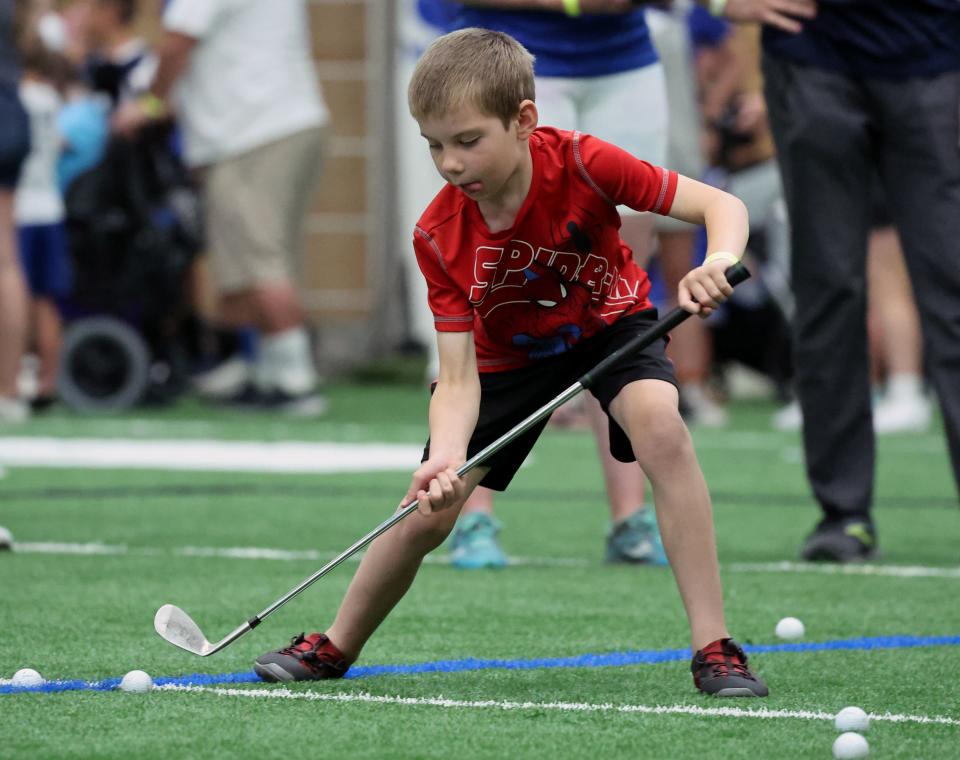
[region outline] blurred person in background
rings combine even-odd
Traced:
[[[30,403],[34,410],[43,410],[55,401],[62,343],[62,322],[59,305],[71,292],[73,276],[65,226],[65,209],[58,178],[58,165],[63,145],[59,122],[62,100],[56,85],[62,67],[71,65],[60,56],[48,50],[40,37],[31,35],[24,48],[21,98],[29,115],[31,134],[31,150],[24,165],[16,190],[15,215],[21,260],[31,296],[30,312],[31,342],[38,361],[35,393]]]
[[[29,408],[18,396],[17,380],[26,339],[28,312],[27,290],[19,259],[14,218],[14,193],[23,164],[30,149],[30,129],[28,117],[19,97],[21,70],[18,49],[26,20],[21,7],[12,0],[0,0],[0,126],[0,254],[0,428],[9,423],[21,423],[29,417]],[[13,534],[6,528],[0,525],[0,552],[13,549]]]
[[[395,122],[397,172],[400,191],[397,195],[398,213],[398,238],[404,246],[399,254],[403,259],[411,338],[424,346],[427,356],[426,378],[429,382],[437,376],[439,362],[432,314],[428,308],[426,284],[409,250],[408,232],[415,226],[421,213],[444,184],[429,157],[422,149],[422,139],[417,123],[408,116],[407,88],[416,64],[428,45],[450,27],[459,9],[458,4],[444,0],[400,0],[397,13],[395,85]]]
[[[156,72],[157,61],[156,56],[144,40],[138,36],[134,25],[139,11],[139,0],[74,0],[85,51],[84,65],[90,88],[109,97],[111,108],[141,96],[147,92]]]
[[[720,46],[729,35],[728,22],[712,17],[690,0],[679,0],[664,8],[652,6],[647,10],[647,21],[666,76],[666,95],[668,107],[667,156],[665,165],[686,176],[702,179],[706,173],[706,161],[702,144],[701,88],[697,73],[696,56],[701,48]],[[699,320],[686,320],[673,331],[667,353],[674,363],[679,383],[681,410],[688,425],[715,428],[728,424],[729,416],[709,388],[712,359],[712,339],[707,322]],[[665,307],[676,307],[676,293],[680,281],[697,261],[696,227],[668,217],[657,217],[655,223],[657,236],[656,263],[664,285]]]
[[[536,100],[541,125],[581,131],[614,144],[653,165],[667,165],[667,99],[664,73],[651,39],[643,10],[625,0],[581,0],[575,3],[557,1],[554,6],[520,0],[466,0],[455,18],[454,27],[484,27],[512,35],[535,56]],[[609,420],[591,394],[583,394],[582,403],[597,443],[609,504],[611,522],[606,538],[605,559],[612,563],[665,565],[667,561],[653,508],[646,504],[645,475],[636,464],[617,461],[609,449]],[[465,569],[503,566],[508,563],[497,538],[502,525],[493,516],[493,491],[481,486],[466,501],[449,542],[452,564]],[[620,207],[621,236],[642,266],[650,256],[654,216]],[[693,265],[688,259],[684,275]]]
[[[10,0],[0,0],[0,137],[0,424],[22,422],[30,416],[28,406],[18,396],[17,381],[28,329],[28,299],[25,281],[19,259],[14,216],[14,192],[30,147],[30,123],[18,93],[21,71],[18,49],[26,21],[22,5]]]
[[[698,78],[701,84],[705,150],[709,164],[709,181],[742,199],[750,214],[750,237],[745,256],[754,275],[709,323],[717,377],[731,396],[743,391],[752,376],[755,391],[785,399],[793,371],[790,356],[789,323],[793,310],[789,278],[790,255],[789,224],[766,111],[760,65],[760,27],[756,24],[738,23],[721,39],[697,46]]]
[[[328,116],[311,59],[308,18],[303,0],[279,0],[267,3],[250,0],[169,0],[163,15],[164,34],[158,48],[159,63],[148,93],[121,106],[114,117],[115,128],[126,135],[175,111],[184,138],[186,163],[203,173],[206,231],[223,321],[238,327],[251,326],[258,332],[257,354],[247,370],[247,384],[231,401],[242,408],[279,411],[310,417],[324,412],[327,402],[316,390],[317,379],[310,340],[295,284],[302,258],[302,229],[320,173]]]
[[[960,232],[960,160],[957,141],[960,106],[960,5],[953,0],[890,0],[885,3],[820,0],[815,18],[801,18],[802,32],[790,37],[768,27],[763,33],[765,91],[791,223],[792,283],[795,299],[794,334],[798,397],[801,405],[807,476],[824,516],[800,548],[803,559],[848,562],[873,557],[878,543],[872,517],[875,457],[867,328],[867,250],[872,218],[871,182],[879,175],[900,238],[917,301],[930,376],[940,402],[955,480],[960,485]]]
[[[464,3],[420,0],[416,4],[423,28],[482,26],[507,32],[518,38],[536,55],[537,99],[542,123],[586,131],[617,143],[645,160],[662,163],[666,160],[668,94],[642,10],[628,0],[589,0],[547,3],[524,0],[470,0]],[[617,462],[608,451],[607,420],[591,397],[584,398],[598,444],[612,518],[606,544],[606,558],[612,562],[663,564],[665,559],[653,510],[646,505],[645,480],[641,469]],[[502,526],[493,516],[493,493],[478,487],[466,503],[450,541],[451,561],[460,568],[501,567],[508,562],[497,538]],[[710,357],[703,358],[704,345],[687,340],[686,366],[694,369],[683,377],[702,421],[724,422],[724,415],[703,388]],[[651,216],[626,213],[623,234],[640,261],[647,261],[651,246]],[[683,232],[668,239],[668,256],[682,276],[692,265],[692,233]],[[776,12],[781,0],[738,0],[737,12],[760,10],[773,21],[793,29],[793,22]],[[705,337],[704,326],[689,328],[693,337]],[[694,136],[700,120],[695,116]]]

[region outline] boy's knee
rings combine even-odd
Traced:
[[[645,469],[656,469],[657,464],[675,462],[680,458],[692,454],[693,450],[690,434],[677,409],[667,405],[659,405],[644,412],[637,421],[635,429],[636,433],[632,436],[632,444],[639,463]]]
[[[446,539],[452,530],[455,523],[458,510],[454,509],[449,509],[429,515],[424,515],[419,512],[414,513],[398,527],[406,541],[415,546],[425,554],[439,547]]]

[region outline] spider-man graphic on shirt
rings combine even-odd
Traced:
[[[633,262],[630,250],[619,238],[618,204],[661,213],[668,211],[676,189],[677,175],[642,161],[597,138],[550,128],[538,128],[529,139],[534,171],[529,192],[511,228],[491,233],[476,203],[452,185],[443,188],[417,224],[414,240],[418,262],[428,282],[428,296],[438,332],[473,330],[479,371],[498,371],[525,366],[536,360],[562,353],[623,316],[649,307],[647,274]]]

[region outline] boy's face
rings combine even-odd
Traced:
[[[463,106],[446,114],[427,118],[420,122],[421,133],[427,140],[434,163],[442,177],[475,201],[496,199],[516,174],[528,152],[527,139],[536,125],[536,109],[532,101],[524,101],[517,116],[505,128],[500,118],[482,113],[475,106]]]

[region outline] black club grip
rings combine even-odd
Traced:
[[[675,307],[666,316],[659,320],[647,330],[633,338],[619,349],[610,355],[581,377],[578,381],[583,388],[589,388],[625,355],[641,350],[645,348],[664,336],[689,317],[691,313],[679,307]],[[726,270],[724,274],[729,284],[734,287],[751,277],[749,270],[739,261]]]

